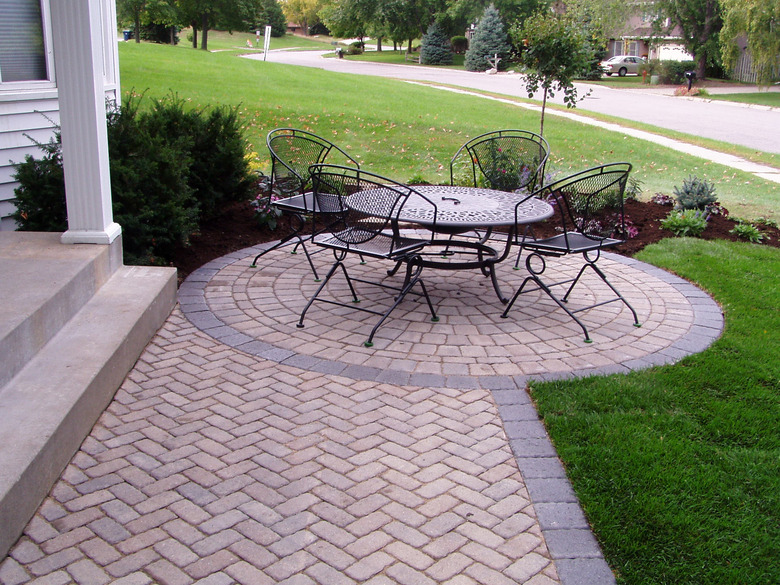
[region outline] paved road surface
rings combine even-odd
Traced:
[[[609,114],[623,118],[756,149],[762,151],[780,153],[780,109],[772,109],[738,106],[730,103],[674,98],[654,90],[618,90],[596,85],[582,84],[580,95],[585,94],[589,88],[592,94],[580,102],[577,109]],[[520,97],[528,97],[519,75],[515,74],[491,75],[446,69],[352,61],[348,59],[323,58],[321,52],[303,51],[271,51],[266,61],[321,68],[326,70],[446,84]],[[262,55],[249,55],[250,58],[263,59]],[[555,102],[562,103],[556,96]]]

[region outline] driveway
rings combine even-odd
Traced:
[[[590,94],[578,104],[577,109],[612,115],[618,117],[767,152],[780,153],[780,141],[777,137],[780,129],[780,109],[744,106],[726,102],[712,102],[700,99],[675,98],[669,94],[671,90],[647,89],[624,90],[589,84],[577,84],[581,95]],[[328,52],[283,50],[269,52],[266,61],[312,67],[337,72],[370,75],[415,81],[423,81],[466,88],[524,98],[528,97],[519,74],[504,74],[492,75],[440,68],[374,63],[322,57]],[[263,55],[256,54],[246,57],[263,60]],[[563,103],[557,96],[553,103]],[[780,87],[773,87],[772,91],[779,91]]]

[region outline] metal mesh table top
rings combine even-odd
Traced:
[[[527,195],[481,188],[454,186],[419,186],[414,189],[432,201],[437,207],[436,226],[443,228],[461,228],[468,229],[490,227],[509,226],[515,223],[515,208],[518,202]],[[433,209],[428,203],[422,202],[412,193],[399,215],[399,219],[424,225],[433,223]],[[548,203],[532,197],[518,208],[517,223],[524,224],[543,220],[553,215],[553,209]]]

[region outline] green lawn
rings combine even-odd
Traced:
[[[710,99],[737,102],[741,103],[762,105],[776,108],[780,108],[780,92],[774,91],[762,91],[753,93],[739,93],[710,95],[706,96]]]
[[[355,76],[239,58],[232,51],[209,52],[193,49],[183,44],[173,47],[132,42],[119,44],[122,87],[159,98],[173,91],[196,106],[241,105],[247,136],[267,169],[270,165],[264,142],[267,132],[279,126],[297,126],[317,132],[347,148],[370,169],[403,181],[415,176],[433,182],[449,181],[449,159],[465,140],[492,129],[512,127],[536,130],[539,125],[538,113],[522,108],[389,79],[362,77],[356,85]],[[736,216],[751,218],[765,216],[780,220],[780,185],[646,142],[548,115],[544,131],[552,149],[550,171],[560,174],[607,162],[626,160],[635,165],[633,176],[641,181],[648,197],[657,192],[672,193],[691,173],[715,182],[720,200]],[[212,31],[209,42],[216,45],[217,37]],[[223,42],[232,43],[231,36]]]
[[[646,248],[638,257],[703,285],[725,309],[725,333],[711,348],[676,365],[617,376],[595,377],[576,381],[532,384],[532,394],[610,565],[620,575],[619,583],[635,585],[668,584],[780,584],[780,408],[780,310],[780,249],[750,245],[676,238]]]
[[[608,560],[624,584],[754,585],[780,582],[780,432],[780,359],[779,250],[755,245],[670,239],[644,250],[640,258],[695,281],[715,296],[727,316],[725,332],[712,348],[681,363],[623,376],[598,377],[579,381],[533,384],[532,393]],[[449,180],[448,159],[467,138],[500,127],[538,128],[538,114],[515,106],[387,79],[354,76],[241,59],[228,51],[215,53],[145,44],[119,43],[122,86],[158,98],[174,92],[194,106],[239,105],[247,136],[258,156],[267,165],[264,137],[274,127],[293,126],[312,130],[342,145],[367,168],[403,181],[418,176],[434,183]],[[550,116],[544,126],[553,151],[551,166],[559,174],[609,161],[629,160],[647,193],[669,192],[691,173],[715,181],[721,202],[738,215],[765,215],[780,218],[779,185],[639,140]]]

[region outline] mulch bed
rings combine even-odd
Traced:
[[[178,248],[172,264],[178,268],[180,282],[196,269],[214,259],[235,251],[258,244],[278,240],[290,231],[289,218],[282,216],[275,231],[260,226],[253,216],[253,211],[248,202],[240,202],[228,205],[221,215],[205,223],[200,232],[191,238],[190,246]],[[638,235],[612,251],[628,256],[632,256],[647,245],[672,236],[670,232],[661,228],[660,222],[668,216],[671,207],[649,202],[641,202],[632,200],[625,203],[625,210],[627,217],[639,231]],[[712,215],[701,238],[709,240],[713,239],[740,240],[731,232],[736,222],[723,215]],[[780,229],[772,227],[762,227],[764,238],[762,245],[780,247]]]

